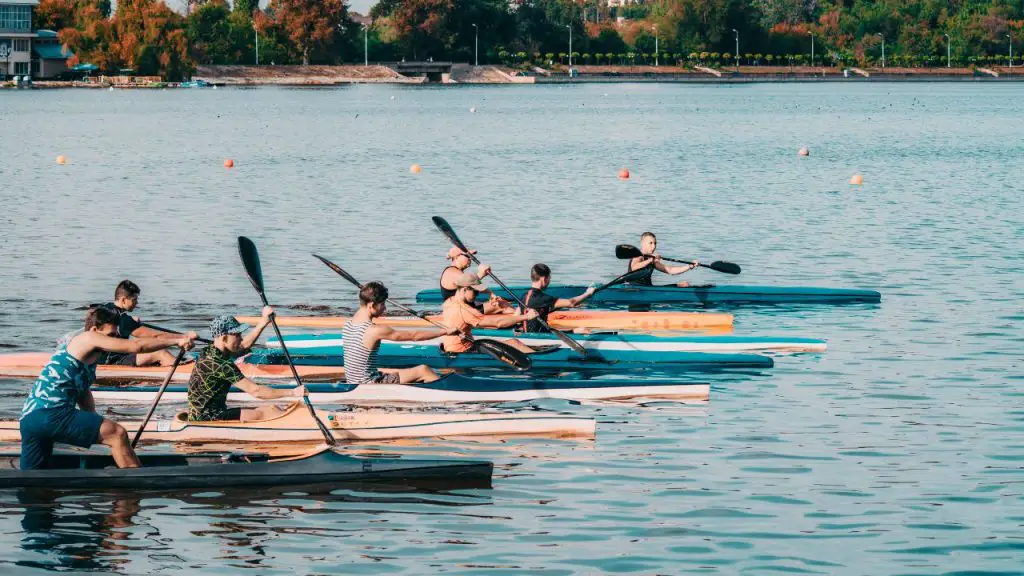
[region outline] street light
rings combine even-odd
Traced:
[[[1012,44],[1013,38],[1009,33],[1004,36],[1009,39],[1009,67],[1012,71],[1013,63],[1013,59]]]
[[[478,45],[479,29],[477,23],[472,24],[475,30],[475,34],[474,53],[475,66],[479,66],[478,53]]]
[[[364,66],[368,68],[368,34],[369,24],[363,24],[364,36]]]
[[[253,26],[255,38],[255,54],[256,66],[259,67],[259,57],[258,34],[258,30],[256,26],[255,22],[253,22]]]
[[[656,67],[659,66],[659,57],[658,36],[658,32],[656,24],[652,26],[655,33],[656,46],[655,44],[655,53],[656,59],[655,63]]]
[[[814,65],[814,53],[815,55],[814,38],[813,31],[808,30],[808,35],[810,36],[811,42],[811,66],[813,69]]]
[[[882,58],[882,68],[885,68],[885,39],[882,33],[877,33],[877,36],[881,38]]]
[[[732,29],[735,35],[735,45],[736,67],[738,71],[739,65],[739,34],[737,29]]]
[[[951,68],[951,40],[949,34],[943,34],[947,41],[947,68]]]
[[[569,61],[569,67],[571,70],[572,64],[572,30],[571,25],[566,24],[565,27],[569,29],[569,53],[568,57]]]

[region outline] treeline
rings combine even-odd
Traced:
[[[109,0],[42,0],[35,13],[35,27],[57,30],[61,41],[76,54],[71,63],[88,62],[109,73],[129,67],[141,75],[159,75],[171,80],[187,77],[197,64],[255,64],[258,51],[260,64],[331,64],[363,62],[365,48],[371,61],[422,60],[428,59],[473,62],[477,36],[480,62],[519,65],[568,62],[570,32],[573,63],[614,64],[644,63],[681,64],[734,64],[737,34],[742,64],[797,64],[809,62],[812,36],[817,65],[875,64],[881,59],[883,41],[889,65],[946,65],[947,41],[953,65],[1007,63],[1011,42],[1017,62],[1024,26],[1024,2],[1015,0],[656,0],[614,9],[590,0],[380,0],[371,11],[372,23],[366,27],[354,21],[343,0],[272,0],[261,10],[258,0],[192,0],[187,16],[171,10],[162,0],[118,0],[114,11]]]

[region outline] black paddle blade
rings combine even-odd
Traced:
[[[643,256],[643,253],[639,249],[634,246],[625,244],[616,245],[616,258],[621,259],[630,259]]]
[[[476,348],[481,352],[491,356],[522,371],[529,370],[532,366],[532,361],[526,354],[503,342],[487,339],[479,339],[475,341]]]
[[[432,220],[434,224],[450,241],[454,245],[464,252],[469,253],[468,249],[465,245],[459,238],[453,229],[444,218],[437,216],[433,216]]]
[[[239,236],[238,241],[239,253],[248,278],[258,293],[263,297],[265,290],[260,260],[256,246],[251,240],[243,236]]]
[[[343,269],[329,260],[316,254],[311,254],[318,259],[333,271],[347,280],[358,288],[363,288],[360,282],[351,275],[349,274]]]
[[[719,272],[736,275],[741,273],[741,267],[737,264],[729,262],[715,261],[707,267]]]

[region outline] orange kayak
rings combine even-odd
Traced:
[[[733,322],[733,315],[723,313],[667,312],[642,312],[595,310],[555,311],[549,315],[548,320],[552,327],[563,330],[592,329],[647,331],[701,330],[714,330],[731,329]],[[320,316],[316,317],[294,316],[276,316],[279,326],[326,329],[340,329],[347,318],[343,316]],[[376,319],[377,323],[394,327],[408,327],[415,328],[432,326],[426,321],[412,316],[390,316]],[[240,316],[238,321],[253,324],[260,322],[260,317]],[[431,316],[434,321],[441,321],[440,316]]]
[[[43,367],[51,358],[51,353],[42,352],[38,353],[20,353],[0,354],[0,377],[23,377],[34,378],[38,377]],[[149,366],[143,367],[112,365],[98,365],[97,370],[97,379],[106,380],[161,380],[166,377],[169,367]],[[287,365],[259,365],[249,364],[240,359],[236,363],[247,378],[275,379],[292,380],[290,369]],[[322,380],[338,380],[344,378],[344,369],[339,366],[295,366],[301,378],[313,381]],[[184,364],[179,366],[173,377],[173,381],[187,381],[191,374],[193,364]]]

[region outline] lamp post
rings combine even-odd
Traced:
[[[258,30],[256,26],[255,22],[253,22],[253,26],[255,38],[255,63],[258,68],[259,65],[259,55],[258,34]]]
[[[364,36],[364,67],[368,67],[368,34],[369,24],[363,24]]]
[[[655,43],[656,41],[655,48],[655,67],[659,66],[659,58],[658,33],[657,24],[653,25],[653,29],[655,33]]]
[[[947,68],[951,68],[951,40],[949,34],[943,34],[947,41]]]
[[[739,64],[739,34],[737,29],[731,29],[734,33],[735,37],[735,47],[736,67],[738,72]]]
[[[569,31],[569,46],[568,63],[570,70],[572,66],[572,32],[571,25],[564,25]]]
[[[815,54],[814,37],[813,32],[809,30],[808,33],[809,37],[810,35],[811,43],[811,66],[813,69],[814,65],[814,58]]]
[[[1009,39],[1009,67],[1012,71],[1013,63],[1013,59],[1012,44],[1013,38],[1009,33],[1004,36]]]
[[[882,33],[877,33],[877,36],[881,38],[882,62],[882,68],[885,68],[885,39]]]
[[[479,29],[477,23],[472,24],[475,30],[474,55],[475,66],[479,66],[478,53],[478,47]]]

